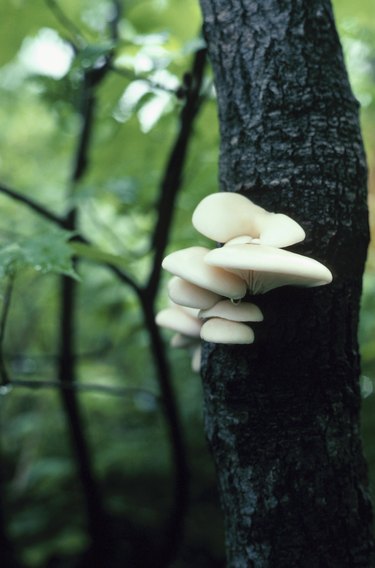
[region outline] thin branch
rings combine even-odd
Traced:
[[[14,276],[12,274],[8,279],[5,290],[3,298],[2,308],[0,316],[0,383],[2,387],[6,387],[10,382],[9,376],[7,370],[4,358],[4,343],[6,324],[10,306],[14,280]]]
[[[60,391],[62,402],[66,415],[73,449],[79,476],[85,501],[85,505],[92,550],[99,564],[104,563],[105,553],[105,544],[102,537],[106,524],[106,514],[99,487],[94,475],[92,459],[84,429],[83,420],[75,391],[67,388]],[[89,150],[92,138],[92,131],[96,98],[95,90],[103,80],[107,72],[113,52],[100,67],[95,67],[84,70],[78,111],[81,119],[81,127],[73,160],[70,184],[70,196],[74,193],[77,183],[82,180],[87,171],[89,163]],[[57,369],[58,378],[62,385],[76,383],[76,312],[77,284],[72,278],[62,277],[60,281],[60,306],[59,357]],[[76,231],[78,226],[77,220],[78,214],[78,208],[74,207],[66,214],[64,227],[69,230]]]
[[[100,489],[94,475],[91,453],[86,438],[81,410],[74,390],[62,389],[60,393],[66,415],[79,476],[85,501],[86,513],[91,544],[91,550],[98,563],[104,565],[106,556],[106,544],[103,540],[103,534],[106,529],[106,512],[104,507]],[[87,171],[89,164],[89,152],[92,139],[92,130],[94,122],[94,113],[96,102],[96,89],[104,79],[108,71],[114,53],[112,51],[102,65],[83,70],[83,77],[78,111],[81,119],[81,127],[74,156],[70,181],[70,196],[74,193],[76,185],[82,180]],[[60,281],[60,308],[59,357],[57,369],[58,378],[62,385],[76,383],[76,316],[77,284],[72,278],[62,277]],[[74,206],[67,214],[65,218],[65,228],[74,232],[78,227],[78,209]],[[120,11],[115,9],[115,19],[120,17]],[[114,20],[110,26],[118,25],[118,19]]]
[[[36,353],[27,353],[13,352],[9,351],[11,352],[6,353],[6,357],[12,362],[16,361],[29,360],[46,362],[47,361],[54,361],[57,359],[58,355],[54,353],[46,353],[42,354]],[[77,354],[77,359],[96,359],[101,358],[107,353],[111,346],[109,342],[108,344],[104,344],[95,350],[89,351],[84,351]]]
[[[171,561],[175,558],[181,539],[183,531],[183,526],[188,504],[188,496],[189,490],[188,486],[189,472],[185,442],[170,374],[170,370],[165,351],[165,347],[162,340],[159,329],[155,322],[155,317],[153,305],[153,299],[143,292],[140,299],[147,329],[150,335],[151,347],[157,373],[157,377],[162,397],[161,398],[167,423],[171,452],[171,460],[174,468],[173,485],[173,501],[168,515],[163,538],[158,555],[158,566],[169,566]]]
[[[152,351],[162,398],[170,442],[174,469],[174,498],[172,507],[167,520],[164,537],[159,554],[159,566],[167,566],[175,558],[182,535],[184,520],[188,504],[188,484],[189,474],[185,443],[170,375],[170,371],[159,329],[155,322],[154,304],[160,279],[161,264],[169,234],[172,218],[175,199],[182,183],[182,174],[187,152],[188,144],[192,133],[193,123],[201,103],[200,93],[206,57],[206,50],[201,50],[196,53],[192,69],[192,79],[185,103],[182,110],[180,128],[170,154],[161,184],[158,210],[159,214],[152,238],[152,243],[155,251],[153,265],[147,285],[142,290],[138,290],[139,299],[141,303],[146,326],[150,335]]]
[[[129,70],[121,69],[112,64],[109,67],[111,71],[119,75],[132,81],[142,81],[146,83],[153,89],[158,90],[169,93],[175,95],[179,98],[181,98],[181,87],[176,89],[168,87],[149,78],[137,75]]]
[[[107,267],[118,279],[129,286],[138,294],[140,287],[136,282],[124,269],[120,268],[113,262],[109,260],[105,260],[101,261],[96,258],[91,258],[87,255],[85,258],[103,266]],[[76,235],[72,237],[72,241],[76,241],[85,245],[89,246],[89,247],[94,245],[85,237],[81,235]],[[110,257],[112,253],[105,253],[105,257]]]
[[[36,213],[53,222],[59,226],[66,229],[70,225],[71,221],[66,218],[60,218],[33,200],[21,194],[15,190],[0,184],[0,192],[1,192],[26,206]],[[95,262],[104,265],[115,274],[120,280],[136,290],[140,287],[138,285],[124,270],[119,268],[114,264],[108,261],[102,262],[96,259]],[[94,246],[87,238],[82,235],[77,234],[72,237],[73,242],[74,241],[80,242],[88,246]]]
[[[65,223],[64,219],[60,217],[34,200],[24,195],[19,192],[14,190],[3,184],[0,184],[0,192],[23,204],[41,216],[54,223],[61,227],[65,227]]]
[[[121,19],[122,15],[123,5],[122,0],[112,0],[112,17],[108,20],[108,25],[111,37],[114,42],[117,42],[119,38],[119,23]]]
[[[16,558],[15,548],[8,532],[10,523],[9,514],[11,514],[11,510],[5,511],[5,503],[6,499],[4,498],[6,494],[5,481],[5,472],[6,468],[3,464],[3,459],[1,459],[0,476],[0,539],[1,561],[2,566],[9,568],[21,568],[22,566]],[[0,387],[0,393],[8,389],[8,387]]]
[[[197,51],[194,60],[191,73],[191,83],[186,100],[181,112],[180,127],[166,166],[163,178],[161,182],[159,200],[157,207],[159,214],[152,238],[152,247],[155,251],[152,269],[146,287],[149,294],[155,298],[160,279],[161,265],[167,244],[172,221],[175,203],[178,192],[182,184],[183,176],[183,171],[189,143],[192,133],[194,120],[199,110],[202,99],[200,95],[206,59],[206,48]]]
[[[71,42],[72,47],[74,48],[76,52],[81,48],[85,46],[87,42],[83,38],[81,31],[69,17],[68,17],[55,0],[45,0],[46,4],[54,15],[56,19],[71,35],[73,39]]]
[[[122,387],[90,383],[80,383],[76,382],[63,384],[59,381],[55,380],[39,380],[13,379],[5,386],[9,387],[9,393],[13,387],[23,387],[37,390],[40,389],[48,389],[69,390],[77,392],[89,392],[119,397],[135,397],[138,395],[145,395],[160,403],[160,397],[155,393],[147,389]]]

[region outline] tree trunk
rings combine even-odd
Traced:
[[[255,328],[256,341],[251,346],[229,346],[205,344],[202,371],[204,384],[206,433],[216,464],[222,506],[225,514],[228,567],[323,568],[372,567],[372,516],[359,431],[359,364],[357,329],[361,282],[368,242],[368,219],[366,201],[366,167],[358,120],[358,106],[349,85],[329,0],[201,0],[205,33],[217,89],[221,137],[220,180],[222,190],[240,192],[268,210],[289,214],[307,231],[306,241],[292,249],[323,262],[334,272],[333,284],[312,290],[293,287],[280,288],[253,299],[264,312],[264,321]]]

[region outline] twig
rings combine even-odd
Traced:
[[[132,81],[142,81],[148,84],[152,89],[159,90],[173,94],[179,97],[180,93],[181,87],[176,89],[168,87],[151,79],[147,77],[139,76],[132,72],[124,69],[121,69],[112,64],[110,66],[110,70],[115,73],[119,75]]]
[[[72,44],[76,52],[81,48],[84,47],[87,42],[83,39],[81,31],[69,17],[68,17],[55,0],[45,0],[47,5],[51,11],[54,15],[56,19],[71,35],[73,39]]]
[[[68,216],[64,218],[59,217],[43,207],[36,202],[24,196],[15,190],[0,184],[0,192],[1,192],[26,206],[38,214],[65,229],[69,228],[71,225],[71,220]],[[106,261],[101,263],[114,273],[120,280],[136,290],[139,287],[129,274],[127,274],[123,269],[119,269],[116,265],[108,261]],[[75,234],[72,238],[73,241],[77,241],[88,246],[92,246],[92,243],[85,237],[83,235]],[[95,260],[96,264],[101,261]]]
[[[32,199],[23,195],[19,192],[14,190],[3,184],[0,184],[0,192],[12,198],[13,200],[18,201],[25,205],[32,210],[48,220],[53,222],[61,227],[64,227],[64,219],[60,217]]]
[[[13,543],[8,534],[9,521],[9,517],[6,515],[5,510],[4,496],[6,495],[5,488],[5,477],[4,473],[6,468],[5,469],[1,463],[0,474],[0,540],[1,560],[3,567],[14,568],[22,568],[23,565],[19,563],[15,553]]]
[[[193,123],[199,109],[201,100],[200,94],[206,59],[206,48],[197,51],[194,60],[191,75],[192,79],[185,103],[182,109],[180,119],[180,127],[167,163],[161,184],[159,200],[157,207],[159,214],[152,238],[152,247],[155,251],[153,265],[146,288],[151,296],[155,297],[160,279],[161,265],[167,244],[172,221],[176,197],[182,184],[183,169],[192,132]]]
[[[158,326],[156,325],[153,304],[153,299],[143,292],[140,298],[146,325],[150,335],[152,352],[157,372],[157,377],[162,396],[162,402],[167,424],[171,450],[171,459],[174,468],[173,491],[173,502],[167,518],[164,534],[164,540],[161,545],[158,555],[158,566],[169,566],[171,561],[175,558],[183,532],[183,526],[188,503],[188,486],[189,472],[185,442],[171,380],[169,365],[165,353],[165,349]]]
[[[182,174],[194,121],[200,106],[200,93],[206,57],[206,49],[197,52],[194,59],[192,70],[192,80],[180,118],[180,128],[168,160],[160,188],[160,193],[158,209],[159,214],[151,241],[155,251],[152,269],[146,287],[138,292],[147,328],[150,334],[152,350],[158,377],[167,422],[174,467],[174,502],[166,525],[164,542],[161,547],[159,560],[161,566],[168,566],[176,555],[183,531],[183,525],[188,503],[188,483],[189,475],[185,444],[171,380],[169,367],[159,329],[155,322],[154,306],[160,278],[161,268],[161,263],[167,243],[170,230],[175,200],[182,183]]]
[[[119,38],[119,23],[121,19],[123,6],[122,4],[122,0],[112,0],[112,5],[113,13],[108,23],[110,34],[113,41],[117,42]]]
[[[92,383],[80,383],[76,382],[72,383],[62,383],[56,380],[39,380],[13,379],[5,386],[14,387],[21,387],[39,390],[45,388],[49,389],[70,390],[77,392],[90,392],[118,397],[134,397],[138,395],[145,395],[150,397],[156,402],[160,403],[160,397],[155,393],[146,389],[138,388],[133,388],[112,386]]]
[[[6,355],[8,359],[12,362],[16,361],[29,360],[33,360],[45,362],[48,361],[54,361],[57,359],[58,355],[54,353],[46,353],[42,354],[36,353],[32,353],[8,352]],[[104,356],[110,348],[110,344],[103,344],[95,350],[89,351],[84,351],[77,354],[77,359],[87,359],[87,360],[100,358]]]
[[[9,520],[6,516],[4,510],[4,494],[5,496],[4,469],[3,465],[1,462],[0,473],[0,546],[2,563],[6,566],[16,568],[20,566],[16,560],[14,552],[14,548],[7,532],[9,524]],[[0,394],[4,394],[10,391],[10,380],[7,371],[4,359],[3,347],[6,324],[11,299],[12,287],[15,278],[11,276],[8,280],[5,290],[0,320]],[[2,448],[0,448],[0,454],[2,454]]]
[[[5,362],[4,357],[4,350],[3,352],[4,344],[5,332],[6,324],[10,306],[14,280],[14,276],[12,274],[8,279],[5,290],[3,298],[2,308],[0,316],[0,383],[2,387],[9,385],[10,381]]]
[[[90,258],[89,254],[81,255],[86,259],[91,260],[96,263],[98,263],[108,268],[121,281],[129,286],[138,294],[140,287],[136,282],[123,268],[119,268],[115,263],[110,260],[106,260],[111,258],[111,253],[104,253],[105,260],[101,261],[96,258]],[[76,235],[72,237],[72,241],[76,241],[90,247],[92,246],[92,243],[82,235]]]
[[[106,545],[103,540],[106,524],[106,515],[98,485],[95,479],[92,464],[91,455],[84,430],[84,425],[75,390],[61,389],[61,396],[63,405],[68,421],[71,439],[85,501],[87,519],[92,549],[99,564],[104,563]],[[89,162],[89,150],[94,119],[95,98],[95,89],[102,82],[107,72],[113,52],[99,68],[84,69],[79,110],[81,121],[81,128],[74,157],[71,178],[70,195],[74,192],[77,183],[81,181],[87,170]],[[62,277],[60,282],[61,286],[59,351],[58,378],[61,384],[74,384],[76,380],[76,359],[75,355],[76,347],[76,283],[72,278]],[[77,230],[77,221],[78,211],[74,206],[65,217],[65,228],[72,231]]]

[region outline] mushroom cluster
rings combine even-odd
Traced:
[[[198,373],[200,368],[201,354],[200,333],[202,325],[202,320],[198,318],[199,309],[175,304],[172,300],[169,307],[160,311],[156,316],[156,323],[160,326],[172,330],[174,334],[171,339],[170,343],[173,348],[184,348],[190,350],[192,357],[192,370]]]
[[[221,248],[210,249],[199,246],[190,247],[169,254],[162,263],[163,268],[173,274],[168,286],[168,294],[174,306],[160,312],[156,319],[157,324],[173,330],[180,335],[172,337],[172,346],[190,345],[200,338],[213,343],[248,344],[254,342],[254,334],[247,322],[260,322],[264,318],[259,308],[252,303],[241,301],[245,296],[263,294],[277,287],[292,285],[310,287],[320,286],[332,282],[332,275],[328,268],[315,260],[283,249],[304,240],[305,233],[301,226],[287,215],[269,212],[258,206],[242,195],[233,193],[215,193],[204,198],[195,209],[192,219],[193,226],[203,235],[222,244]],[[199,355],[196,349],[193,367],[199,368]]]

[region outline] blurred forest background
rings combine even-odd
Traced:
[[[81,0],[2,0],[0,7],[0,261],[2,306],[0,316],[0,461],[3,528],[15,547],[20,561],[26,567],[73,566],[99,528],[86,517],[100,517],[104,509],[114,528],[109,537],[109,547],[119,530],[126,545],[158,549],[154,542],[172,534],[177,543],[183,522],[186,532],[173,567],[223,567],[223,527],[217,500],[214,471],[203,435],[201,385],[184,350],[168,350],[169,334],[152,326],[154,310],[165,306],[164,277],[158,271],[161,255],[174,249],[205,242],[191,229],[190,216],[199,199],[217,190],[218,132],[215,96],[210,69],[205,65],[198,0],[127,0],[121,15],[116,2]],[[372,234],[375,229],[375,23],[373,0],[334,0],[334,9],[353,89],[361,105],[361,118],[369,166]],[[372,244],[365,277],[360,332],[362,358],[363,434],[372,490],[375,495],[375,249]],[[189,496],[183,484],[190,478]],[[82,463],[82,443],[87,454]]]

